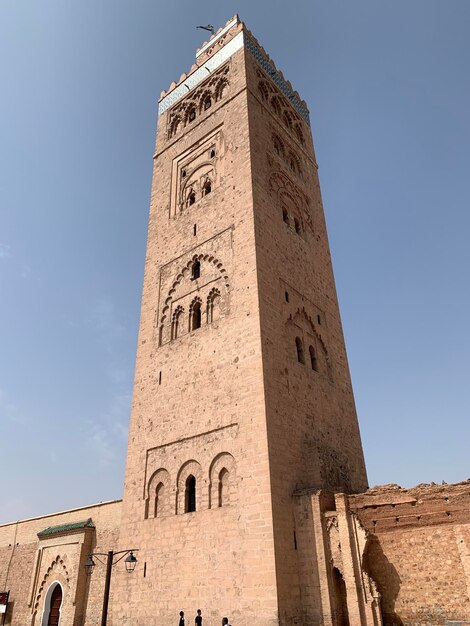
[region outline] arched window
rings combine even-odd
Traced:
[[[288,212],[286,208],[284,208],[282,210],[283,220],[288,226],[289,224],[289,216]]]
[[[173,314],[173,318],[171,321],[171,339],[177,339],[181,333],[181,324],[184,310],[182,306],[178,306]]]
[[[196,117],[196,111],[195,107],[191,107],[188,111],[187,116],[187,123],[190,123],[194,121]]]
[[[202,191],[202,195],[205,196],[211,193],[211,183],[210,179],[206,179],[203,186]]]
[[[196,195],[194,189],[190,189],[190,190],[187,197],[187,206],[189,206],[193,205],[196,201]]]
[[[292,128],[292,119],[291,115],[288,111],[284,111],[283,118],[283,120],[285,124],[288,128]]]
[[[273,97],[271,101],[272,108],[273,110],[277,115],[281,115],[281,107],[279,101],[277,97]]]
[[[301,170],[300,163],[298,156],[291,152],[289,154],[289,166],[291,171],[296,174],[299,175],[301,174]]]
[[[174,136],[177,133],[180,122],[181,121],[179,117],[176,117],[171,123],[169,135],[170,138]]]
[[[202,323],[201,301],[198,299],[193,302],[191,306],[190,323],[190,330],[193,331],[200,328]]]
[[[191,278],[194,280],[200,278],[201,269],[201,265],[199,260],[195,260],[192,266],[192,274]]]
[[[209,96],[207,96],[204,101],[203,105],[203,109],[206,110],[207,110],[211,107],[212,103],[211,97]]]
[[[274,150],[278,156],[283,157],[284,155],[284,147],[282,142],[278,136],[274,134],[273,139],[273,146]]]
[[[304,364],[305,364],[305,362],[303,346],[302,340],[298,337],[295,338],[295,339],[297,354],[297,359],[299,363]]]
[[[218,496],[218,508],[228,504],[229,500],[229,473],[226,468],[222,468],[219,473]]]
[[[189,475],[186,480],[185,491],[185,513],[196,512],[196,479],[193,475]]]
[[[301,144],[304,145],[304,138],[302,130],[299,124],[296,124],[295,128],[295,132],[298,139]]]
[[[212,149],[210,153],[210,158],[214,158],[216,156],[216,152],[215,149]]]
[[[260,82],[258,86],[258,87],[261,97],[263,101],[267,101],[269,97],[269,92],[267,87],[265,83],[264,82]]]
[[[319,372],[318,371],[318,363],[315,348],[311,345],[310,344],[309,349],[312,370]]]
[[[180,306],[178,306],[173,316],[171,330],[171,336],[172,340],[177,339],[181,331],[181,325],[184,308]]]
[[[295,231],[298,235],[299,234],[301,233],[301,229],[299,220],[295,217],[294,219],[294,223]]]
[[[217,508],[234,502],[236,498],[236,492],[235,488],[236,484],[236,474],[234,457],[229,453],[223,452],[217,455],[213,460],[210,466],[209,473],[209,508]]]
[[[220,294],[218,290],[214,289],[209,295],[207,305],[208,324],[218,320],[220,316]]]
[[[161,515],[163,506],[164,498],[164,485],[161,481],[156,488],[155,494],[154,511],[154,516],[155,518]]]

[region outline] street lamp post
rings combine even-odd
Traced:
[[[127,555],[125,562],[126,571],[129,573],[133,572],[137,563],[137,559],[133,553],[138,551],[138,549],[129,549],[116,552],[111,550],[106,553],[92,553],[88,555],[88,559],[85,563],[85,567],[87,575],[91,575],[96,564],[92,557],[96,557],[99,562],[104,563],[100,557],[106,557],[106,574],[102,613],[101,626],[106,626],[107,619],[111,578],[112,571],[112,567],[120,561]],[[117,555],[120,557],[114,560]]]

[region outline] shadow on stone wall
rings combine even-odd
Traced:
[[[397,597],[400,590],[401,580],[395,567],[388,559],[383,551],[377,536],[371,533],[369,536],[363,559],[363,569],[374,580],[381,595],[381,609],[383,621],[383,626],[403,626],[403,622],[399,615],[395,612],[395,606]]]

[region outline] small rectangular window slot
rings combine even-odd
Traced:
[[[321,319],[320,315],[317,315],[317,320],[319,325],[321,325]]]
[[[146,562],[144,562],[143,575],[143,577],[146,577],[146,572],[147,566]]]
[[[295,529],[293,533],[294,545],[294,549],[297,550],[297,541]]]
[[[289,300],[289,294],[286,290],[285,292],[285,300],[288,304]]]
[[[159,385],[161,385],[162,379],[162,373],[160,370],[159,375]]]
[[[195,237],[197,233],[197,226],[198,225],[194,224],[193,233]]]

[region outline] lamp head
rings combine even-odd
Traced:
[[[137,562],[137,558],[134,556],[132,550],[129,555],[126,557],[125,562],[126,571],[131,574],[135,569]]]
[[[92,555],[89,555],[85,563],[85,567],[87,575],[91,575],[93,572],[95,565],[95,563],[92,557]]]

